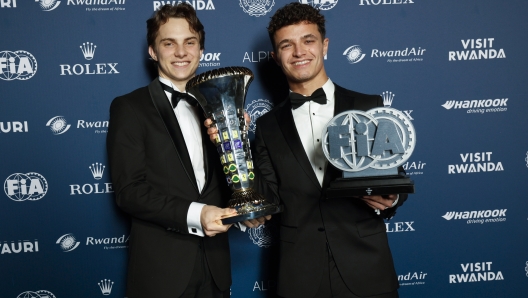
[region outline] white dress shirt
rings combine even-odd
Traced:
[[[185,100],[180,100],[174,111],[176,117],[180,126],[190,158],[199,191],[201,192],[205,184],[204,156],[200,123],[199,112],[198,108],[191,105]],[[201,211],[205,204],[194,202],[192,202],[188,210],[187,219],[188,230],[190,234],[192,234],[203,237],[204,235],[200,219]],[[171,87],[175,90],[181,92],[177,87],[173,85],[171,81],[165,78],[159,77],[160,82]],[[165,92],[170,101],[172,100],[170,92],[166,91]]]
[[[324,175],[327,165],[327,161],[322,149],[322,140],[321,138],[324,126],[334,117],[335,96],[334,95],[335,87],[332,81],[329,79],[322,87],[326,95],[327,103],[322,105],[312,101],[306,102],[298,108],[292,111],[295,124],[304,149],[320,184],[322,186]]]

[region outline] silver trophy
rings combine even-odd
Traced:
[[[244,104],[249,84],[253,79],[253,74],[250,69],[242,67],[226,67],[205,72],[191,79],[186,86],[186,90],[195,97],[207,116],[211,119],[218,129],[218,136],[215,141],[227,182],[233,191],[232,196],[228,203],[228,207],[237,209],[236,215],[222,219],[223,224],[235,223],[281,212],[283,206],[268,203],[261,195],[252,189],[255,177],[253,161],[251,156],[250,145],[247,132],[248,128],[244,118]]]

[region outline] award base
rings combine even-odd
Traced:
[[[326,192],[326,198],[341,198],[361,196],[385,195],[407,193],[407,194],[414,193],[414,182],[409,177],[400,175],[396,175],[392,176],[383,176],[359,178],[339,178],[332,182]]]
[[[267,206],[261,208],[261,209],[242,214],[239,214],[221,219],[223,225],[225,225],[244,221],[252,219],[259,218],[264,216],[271,215],[279,213],[283,211],[283,206],[281,205],[269,205]]]

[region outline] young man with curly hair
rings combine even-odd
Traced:
[[[271,18],[268,31],[273,47],[272,57],[285,74],[290,90],[289,98],[258,119],[255,140],[256,164],[270,191],[262,190],[285,206],[285,211],[281,214],[280,235],[280,260],[277,293],[283,297],[323,298],[330,297],[352,297],[391,298],[398,297],[398,283],[388,242],[383,219],[392,217],[396,209],[406,200],[406,195],[366,196],[359,198],[326,198],[325,191],[331,181],[342,174],[327,162],[322,150],[321,139],[322,129],[334,115],[347,110],[367,110],[382,105],[381,97],[363,94],[345,89],[334,83],[327,75],[324,65],[324,58],[329,48],[329,40],[326,36],[324,16],[312,6],[295,2],[280,8]]]

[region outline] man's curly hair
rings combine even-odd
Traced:
[[[307,4],[302,4],[298,2],[292,2],[277,10],[271,19],[267,28],[268,32],[274,51],[276,51],[274,41],[274,34],[280,29],[286,26],[302,23],[316,24],[323,40],[325,37],[326,32],[325,25],[325,19],[319,10]]]

